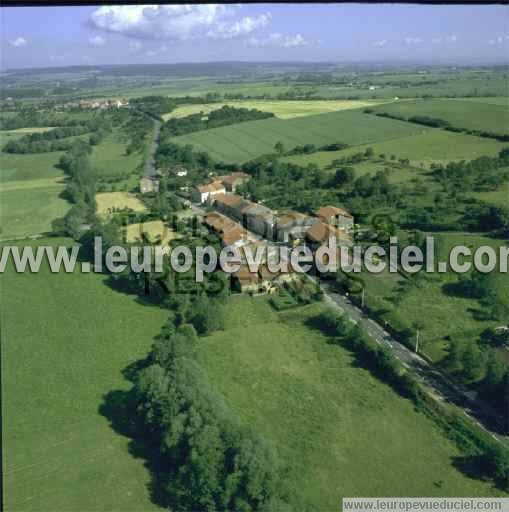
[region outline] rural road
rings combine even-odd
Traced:
[[[497,416],[484,404],[468,395],[466,390],[454,383],[450,379],[408,348],[397,341],[379,324],[365,314],[356,306],[351,303],[348,298],[334,290],[331,284],[320,280],[319,285],[324,293],[326,302],[331,306],[342,311],[357,323],[361,325],[364,329],[376,342],[389,348],[395,357],[425,385],[438,400],[451,402],[463,410],[464,414],[472,419],[482,429],[486,431],[497,441],[507,443],[507,438],[504,434],[504,426],[501,419]],[[317,278],[308,275],[311,280],[317,283]]]
[[[155,159],[155,155],[159,142],[159,138],[162,122],[155,120],[154,131],[149,152],[149,155],[145,164],[144,172],[145,176],[150,177],[156,176]]]
[[[453,382],[445,375],[414,352],[396,340],[386,331],[384,327],[368,316],[359,308],[353,304],[329,282],[311,275],[308,272],[307,277],[320,287],[324,294],[324,300],[329,306],[342,312],[355,322],[359,324],[378,344],[386,346],[399,361],[440,401],[452,403],[462,410],[464,414],[477,424],[480,428],[487,432],[497,441],[506,444],[508,440],[505,431],[503,420],[481,401],[471,397],[464,388]],[[193,204],[190,209],[196,216],[201,216],[206,212],[200,207]]]

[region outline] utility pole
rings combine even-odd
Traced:
[[[415,352],[418,353],[419,339],[420,332],[419,329],[417,329],[416,338]]]
[[[365,296],[365,289],[364,286],[362,290],[361,303],[361,308],[364,308]]]

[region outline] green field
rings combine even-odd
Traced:
[[[413,322],[422,321],[424,325],[422,332],[422,347],[424,352],[435,361],[439,361],[446,353],[447,338],[468,336],[476,339],[485,328],[501,325],[498,321],[480,319],[473,313],[481,308],[477,300],[445,293],[443,286],[456,281],[457,277],[450,269],[447,273],[441,274],[435,273],[419,286],[412,287],[404,294],[400,303],[396,305],[392,302],[398,285],[403,282],[403,278],[398,274],[386,271],[380,274],[362,273],[366,288],[365,300],[368,306],[386,312],[381,316],[389,321],[394,317],[405,327],[412,328]],[[479,246],[486,245],[494,247],[497,252],[503,241],[481,236],[461,233],[443,233],[438,235],[442,241],[439,255],[437,261],[448,261],[448,256],[452,248],[457,245],[465,245],[473,251]],[[501,274],[501,278],[508,282],[507,290],[509,295],[509,274]]]
[[[62,181],[63,173],[55,166],[63,153],[60,152],[36,154],[12,154],[0,153],[0,239],[6,239],[19,236],[33,235],[50,231],[52,220],[64,216],[70,206],[68,202],[60,196],[65,187]]]
[[[486,202],[494,204],[498,206],[506,206],[509,202],[509,182],[507,182],[497,189],[498,190],[493,191],[473,192],[469,194],[471,196]]]
[[[226,330],[203,339],[199,355],[213,385],[225,395],[228,403],[246,424],[252,427],[275,445],[280,457],[289,467],[288,478],[291,496],[305,509],[326,511],[339,510],[342,496],[489,496],[497,493],[488,484],[469,479],[451,466],[451,459],[459,453],[429,419],[415,411],[412,405],[355,363],[352,355],[342,347],[329,344],[327,338],[307,325],[307,320],[322,310],[322,305],[309,306],[281,314],[275,313],[264,298],[251,299],[245,297],[235,299],[229,309]]]
[[[108,136],[98,145],[94,146],[91,158],[91,165],[98,170],[101,178],[108,179],[124,179],[133,174],[142,162],[144,156],[140,153],[126,155],[126,143],[118,133],[113,133]]]
[[[158,510],[150,501],[148,488],[149,476],[141,461],[128,452],[128,439],[115,433],[106,418],[98,412],[105,394],[115,390],[128,389],[128,384],[120,372],[130,363],[146,355],[166,316],[164,310],[139,304],[134,297],[115,291],[104,283],[105,277],[97,274],[51,274],[47,268],[36,274],[27,273],[17,274],[11,267],[0,278],[2,297],[1,313],[2,343],[3,497],[6,511],[128,511]],[[69,240],[46,239],[39,242],[44,245],[63,243],[70,244]]]
[[[334,152],[319,152],[308,155],[297,155],[285,158],[282,160],[300,165],[315,164],[321,167],[326,167],[331,164],[333,160],[363,151],[368,147],[372,147],[376,155],[385,154],[388,160],[393,154],[398,158],[409,159],[412,165],[423,165],[427,167],[432,163],[440,163],[445,164],[450,161],[457,160],[469,160],[484,156],[496,156],[502,148],[509,147],[509,143],[504,143],[491,139],[462,134],[431,128],[423,128],[420,134],[407,136],[371,144],[365,144]]]
[[[227,105],[237,108],[242,108],[257,109],[266,112],[271,112],[277,117],[284,119],[289,119],[298,117],[359,108],[377,105],[385,102],[382,100],[366,100],[362,101],[354,100],[312,100],[308,101],[290,100],[238,100],[218,103],[183,105],[178,107],[170,113],[163,115],[164,120],[183,117],[201,112],[205,115],[212,111]]]
[[[214,158],[220,161],[241,163],[265,154],[273,152],[275,143],[281,140],[288,150],[301,144],[311,144],[322,145],[335,142],[341,142],[354,145],[398,138],[422,132],[421,127],[413,124],[370,116],[358,110],[351,110],[296,118],[288,120],[270,119],[241,123],[234,125],[197,132],[172,139],[173,143],[192,144],[196,150],[206,151]]]
[[[449,122],[454,127],[472,130],[482,130],[499,134],[509,134],[509,109],[506,103],[501,105],[486,102],[440,99],[397,102],[382,106],[374,107],[375,112],[385,112],[399,116],[410,117],[416,115],[442,119]]]

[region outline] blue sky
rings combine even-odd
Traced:
[[[254,61],[286,60],[356,62],[392,62],[396,61],[478,63],[509,62],[509,7],[500,5],[482,6],[434,6],[395,4],[294,4],[156,6],[22,7],[0,9],[2,29],[1,66],[7,68],[95,64],[160,63],[237,60]]]

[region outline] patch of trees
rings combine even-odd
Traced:
[[[215,164],[211,157],[205,152],[195,152],[192,145],[181,145],[169,142],[166,142],[159,145],[158,149],[155,156],[158,168],[162,168],[169,167],[176,164],[181,164],[188,168],[212,168]]]
[[[154,121],[151,116],[149,116],[141,112],[134,111],[130,111],[126,121],[123,123],[122,128],[123,131],[129,139],[129,143],[126,149],[126,154],[128,155],[142,152],[147,144],[147,137],[153,128],[154,126]]]
[[[91,166],[89,157],[91,153],[92,149],[90,145],[83,141],[78,141],[74,142],[70,150],[60,158],[59,165],[68,177],[65,193],[73,205],[63,219],[57,219],[53,224],[53,231],[58,232],[64,232],[77,240],[84,231],[84,226],[95,221],[95,195],[97,184],[97,175]]]
[[[169,119],[163,126],[162,130],[162,134],[166,136],[177,136],[207,129],[230,125],[242,122],[250,121],[269,118],[275,115],[269,112],[263,112],[257,109],[237,108],[226,105],[218,109],[210,112],[206,118],[202,113],[193,114],[180,118]]]
[[[138,110],[158,120],[163,121],[161,116],[174,110],[177,105],[174,98],[152,95],[154,96],[148,96],[130,99],[130,107]]]
[[[65,139],[82,135],[92,131],[89,141],[92,145],[97,145],[111,128],[110,123],[103,118],[98,118],[70,126],[66,126],[57,128],[43,132],[28,134],[15,140],[8,141],[2,151],[9,153],[37,153],[57,151],[68,151],[73,145],[73,141]]]
[[[159,501],[165,506],[178,510],[199,510],[252,511],[289,509],[282,498],[283,494],[279,466],[275,452],[264,440],[250,429],[241,425],[239,420],[226,405],[221,395],[212,389],[195,356],[195,348],[199,341],[195,329],[189,324],[176,325],[171,318],[156,340],[149,357],[150,365],[141,371],[135,379],[135,394],[137,406],[143,429],[140,433],[144,440],[156,448],[159,467],[164,468],[160,475]]]
[[[20,110],[15,116],[0,116],[0,130],[12,130],[29,127],[42,127],[57,126],[61,127],[68,126],[77,126],[82,124],[82,120],[70,118],[63,115],[50,112],[43,112],[36,109],[36,108],[31,107]]]
[[[345,345],[357,355],[358,361],[380,379],[386,382],[403,396],[411,400],[421,412],[432,418],[457,445],[465,455],[461,462],[473,469],[476,477],[488,477],[494,480],[502,489],[509,490],[509,451],[505,446],[495,442],[486,434],[477,429],[458,412],[446,409],[424,391],[419,383],[395,358],[389,350],[372,339],[356,324],[352,325],[343,315],[329,309],[314,319],[314,324],[328,335],[336,342]],[[500,390],[507,382],[507,376],[500,378],[501,370],[499,364],[490,374],[489,383],[495,375],[494,388]],[[499,397],[506,397],[502,393]]]
[[[291,150],[285,153],[283,150],[283,153],[288,156],[303,154],[311,154],[320,151],[339,151],[345,149],[349,147],[349,144],[339,142],[335,143],[327,144],[322,146],[318,146],[311,144],[297,145]],[[276,148],[277,151],[280,152],[277,147]],[[276,144],[282,144],[281,142]]]

